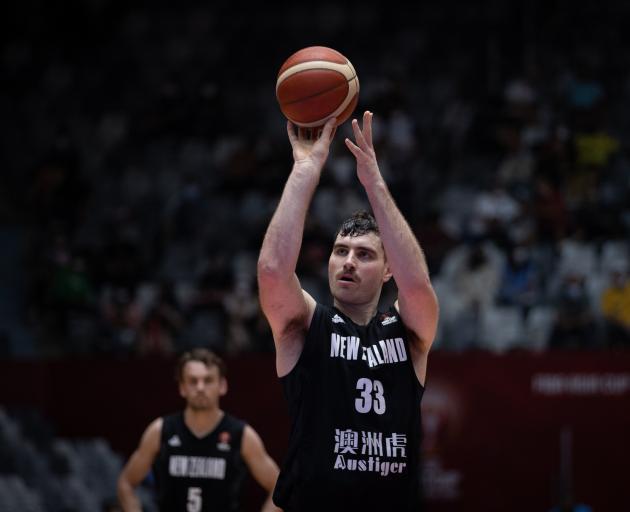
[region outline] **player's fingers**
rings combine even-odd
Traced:
[[[349,150],[353,153],[354,156],[358,158],[361,156],[362,152],[361,148],[360,148],[353,143],[350,139],[346,138],[344,141]]]
[[[372,125],[373,113],[369,111],[365,111],[363,118],[363,134],[366,141],[370,148],[373,146],[372,139]]]
[[[356,143],[361,149],[365,148],[367,144],[365,139],[356,119],[352,119],[352,129],[355,136]]]
[[[325,140],[331,140],[334,136],[334,134],[336,130],[335,126],[336,122],[336,118],[333,117],[328,120],[325,124],[322,131],[321,137]]]
[[[296,142],[297,138],[295,132],[295,128],[291,121],[287,121],[287,131],[290,142],[292,145]]]
[[[308,141],[312,141],[313,137],[313,128],[299,127],[297,128],[298,136],[298,140],[303,142]]]

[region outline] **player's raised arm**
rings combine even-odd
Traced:
[[[346,139],[346,144],[357,160],[357,175],[366,192],[376,220],[380,229],[380,234],[390,268],[393,274],[399,292],[397,306],[405,324],[415,335],[413,346],[426,354],[435,336],[439,309],[437,299],[431,284],[424,254],[417,240],[393,199],[379,169],[372,141],[372,113],[365,111],[363,118],[363,123],[361,129],[356,119],[351,122],[356,142]]]
[[[319,138],[314,141],[301,136],[290,122],[286,125],[293,152],[294,164],[285,186],[279,203],[266,232],[258,260],[258,280],[261,306],[272,328],[277,351],[277,368],[279,375],[287,374],[299,357],[304,339],[301,335],[308,325],[315,307],[315,301],[302,289],[295,272],[301,246],[306,215],[312,198],[328,155],[336,119],[331,118],[325,125]]]
[[[162,419],[158,418],[151,423],[145,431],[138,446],[123,469],[118,479],[117,485],[119,501],[124,512],[139,512],[142,510],[140,501],[135,493],[135,489],[148,474],[155,459],[159,451],[160,439],[162,428]]]

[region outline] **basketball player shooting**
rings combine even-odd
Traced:
[[[436,332],[439,306],[429,278],[425,257],[406,220],[397,207],[380,172],[372,140],[372,112],[365,112],[361,128],[356,119],[351,122],[355,140],[345,139],[346,146],[355,157],[357,177],[364,188],[374,215],[362,211],[341,223],[327,264],[332,306],[320,304],[302,288],[295,272],[301,245],[307,212],[329,153],[336,119],[329,119],[317,140],[306,140],[295,133],[295,126],[288,122],[288,135],[293,151],[294,164],[264,239],[258,261],[260,303],[272,329],[276,348],[276,368],[288,402],[292,425],[288,451],[273,497],[275,503],[286,511],[421,511],[419,461],[421,427],[420,404],[424,389],[428,353]],[[377,311],[383,284],[393,277],[398,289],[397,301],[383,313]]]

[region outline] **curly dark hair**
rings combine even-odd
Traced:
[[[360,210],[353,213],[352,216],[344,220],[337,232],[337,236],[350,236],[352,237],[364,235],[368,233],[373,232],[378,235],[381,235],[375,219],[371,213],[365,210]]]

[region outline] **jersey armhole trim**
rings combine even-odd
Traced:
[[[318,323],[320,323],[325,312],[326,307],[319,303],[317,303],[309,326],[304,335],[304,342],[301,353],[292,369],[286,374],[278,378],[280,382],[284,382],[288,378],[294,374],[303,361],[305,355],[311,348],[313,342],[310,338],[310,334]]]

